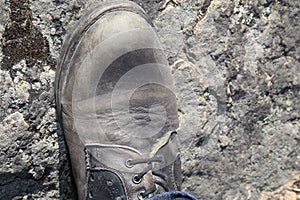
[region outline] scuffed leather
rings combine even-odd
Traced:
[[[131,168],[124,166],[127,159],[148,158],[153,145],[168,132],[176,130],[178,125],[176,98],[172,91],[173,83],[167,60],[165,58],[158,39],[154,30],[139,7],[133,3],[121,2],[98,8],[90,13],[80,21],[78,26],[67,41],[58,66],[56,83],[56,99],[58,120],[66,139],[72,163],[72,169],[78,192],[79,200],[87,198],[92,183],[90,182],[91,173],[95,173],[97,177],[109,177],[114,180],[114,186],[120,194],[109,194],[113,199],[117,196],[127,199],[137,199],[138,193],[155,187],[158,193],[163,190],[176,190],[180,188],[181,175],[175,171],[180,171],[179,154],[177,144],[174,139],[176,135],[158,151],[155,155],[164,157],[163,164],[153,164],[153,171],[148,171],[139,184],[133,183],[132,177],[146,168],[148,164],[138,164]],[[158,179],[154,172],[163,173],[165,178],[159,180],[167,187],[162,188],[154,181]],[[98,199],[106,199],[106,194],[98,191]]]

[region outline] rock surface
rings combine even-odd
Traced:
[[[181,127],[180,132],[184,181],[183,190],[191,193],[200,199],[252,200],[263,199],[300,199],[300,72],[300,35],[299,16],[300,2],[292,0],[281,1],[275,0],[260,0],[256,1],[242,0],[227,1],[222,0],[134,0],[146,10],[156,27],[167,54],[175,81]],[[74,192],[66,148],[62,136],[56,128],[55,109],[53,89],[56,63],[65,34],[76,22],[85,11],[100,1],[76,0],[63,1],[59,0],[0,0],[0,95],[1,104],[0,111],[0,199],[74,199]]]

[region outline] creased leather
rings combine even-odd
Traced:
[[[101,17],[81,31],[77,41],[73,38],[69,41],[77,43],[76,48],[66,50],[58,70],[59,74],[56,83],[56,98],[57,108],[61,113],[59,119],[67,141],[72,163],[72,168],[78,191],[78,198],[83,200],[87,192],[87,174],[87,170],[108,170],[117,175],[123,185],[127,199],[136,199],[139,192],[145,190],[158,187],[155,182],[155,174],[150,170],[144,176],[140,184],[133,183],[132,178],[135,174],[140,173],[147,167],[147,163],[135,165],[131,169],[125,166],[126,160],[151,157],[150,153],[154,144],[166,134],[177,129],[178,125],[176,98],[173,92],[173,82],[168,63],[164,56],[160,43],[154,30],[147,20],[139,14],[143,12],[131,3],[123,3],[121,8],[106,13]],[[162,163],[153,163],[153,169],[172,179],[161,179],[169,190],[179,189],[178,182],[179,176],[174,173],[174,163],[179,154],[177,143],[171,139],[157,151],[154,156],[160,156],[164,158]],[[91,23],[91,19],[84,19]],[[178,137],[175,134],[172,138]]]

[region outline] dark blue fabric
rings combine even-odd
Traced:
[[[170,192],[164,193],[157,195],[156,195],[151,198],[147,199],[148,200],[196,200],[198,199],[193,196],[187,193],[178,191],[172,191]]]

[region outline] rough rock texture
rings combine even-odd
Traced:
[[[183,189],[201,199],[232,200],[280,199],[295,200],[300,199],[300,74],[300,35],[299,16],[300,2],[296,0],[260,0],[256,1],[244,0],[135,0],[148,12],[155,25],[163,43],[175,80],[181,124],[180,130],[184,180]],[[56,63],[65,34],[88,8],[101,1],[75,0],[64,1],[60,0],[0,0],[0,102],[0,199],[74,199],[74,192],[66,148],[62,137],[56,127],[53,88]]]

